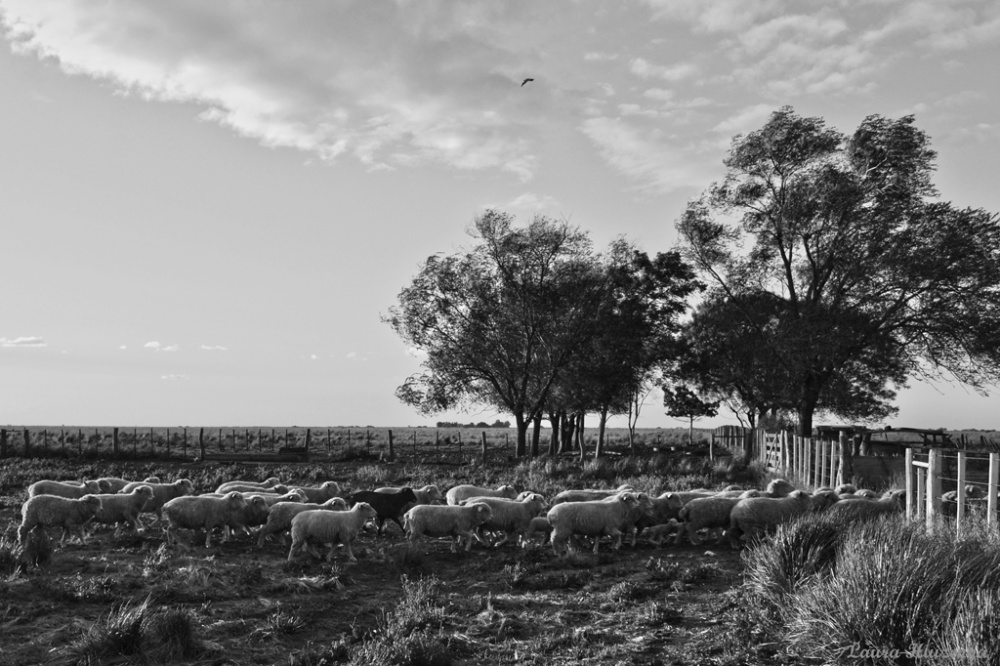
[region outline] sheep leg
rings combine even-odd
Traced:
[[[356,562],[357,560],[352,550],[351,545],[351,540],[344,540],[343,545],[349,561],[352,562]]]
[[[698,527],[688,522],[688,534],[690,542],[694,546],[701,546],[701,539],[698,535]]]

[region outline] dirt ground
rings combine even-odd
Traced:
[[[555,557],[546,543],[519,549],[510,543],[496,550],[475,543],[471,552],[450,553],[448,540],[427,540],[410,547],[395,525],[385,537],[365,532],[354,545],[357,563],[349,563],[340,551],[331,564],[314,560],[288,565],[285,545],[273,541],[261,549],[245,535],[207,549],[194,535],[185,547],[166,548],[163,533],[155,526],[138,535],[101,529],[86,546],[73,543],[56,550],[46,565],[0,579],[0,665],[89,663],[80,660],[106,630],[123,601],[136,605],[148,598],[150,607],[186,611],[198,650],[178,664],[300,664],[379,663],[365,647],[388,639],[391,615],[408,613],[406,581],[432,581],[433,600],[409,630],[428,633],[446,656],[428,660],[413,654],[392,663],[509,664],[736,664],[727,613],[742,570],[739,553],[724,545],[657,547],[643,541],[615,552],[603,544],[600,553]],[[14,538],[22,496],[0,496],[0,534]],[[124,654],[90,663],[144,663],[142,656]]]

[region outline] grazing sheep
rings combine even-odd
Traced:
[[[363,502],[369,504],[377,513],[376,521],[378,534],[384,534],[386,520],[392,520],[404,531],[403,524],[401,519],[406,509],[417,504],[417,498],[412,488],[404,487],[398,492],[383,492],[362,490],[352,493],[345,498],[350,506]]]
[[[80,483],[49,480],[41,480],[30,485],[27,492],[29,498],[41,495],[57,496],[70,499],[79,499],[88,494],[98,494],[107,491],[108,486],[101,484],[99,480],[87,480]]]
[[[263,525],[267,522],[270,506],[261,495],[244,494],[245,508],[232,514],[225,526],[227,537],[231,535],[231,530],[241,531],[250,536],[249,528]]]
[[[523,542],[534,541],[535,535],[541,534],[547,539],[553,529],[546,516],[536,516],[529,521],[529,525],[522,538]]]
[[[347,511],[310,510],[295,515],[291,522],[292,543],[288,555],[288,561],[292,562],[300,550],[311,540],[327,545],[326,561],[331,561],[334,545],[339,542],[343,544],[349,561],[355,562],[356,558],[351,550],[351,544],[366,523],[378,515],[376,510],[365,502],[359,502]]]
[[[678,517],[681,522],[675,538],[674,543],[679,545],[686,533],[692,545],[697,546],[702,543],[698,535],[699,530],[706,529],[717,532],[717,539],[725,529],[729,527],[731,510],[742,500],[749,497],[760,496],[758,491],[752,490],[743,492],[738,497],[718,496],[693,499],[682,507],[679,512]]]
[[[180,496],[167,501],[161,509],[170,523],[167,529],[167,544],[170,545],[177,539],[176,530],[180,528],[196,530],[201,529],[206,530],[205,547],[210,548],[212,531],[216,527],[226,527],[235,516],[247,508],[247,503],[242,494],[237,491],[233,491],[221,498],[198,496]],[[228,529],[221,540],[226,541],[228,537]]]
[[[491,517],[479,526],[479,534],[483,530],[504,531],[504,537],[493,546],[499,547],[508,541],[515,534],[518,542],[523,544],[524,535],[528,531],[531,520],[539,515],[544,506],[544,497],[536,493],[529,493],[519,500],[493,497],[475,497],[464,501],[463,505],[478,503],[486,504],[491,510]]]
[[[650,543],[658,547],[660,547],[674,532],[678,530],[682,531],[682,524],[675,519],[670,519],[667,523],[655,525],[650,527],[646,530],[645,535]]]
[[[958,494],[957,490],[947,492],[942,495],[942,504],[941,506],[943,515],[952,518],[957,518]],[[980,501],[985,499],[986,494],[981,487],[973,485],[966,485],[965,492],[966,509],[981,503]]]
[[[623,492],[634,491],[634,488],[628,484],[624,484],[615,489],[589,489],[567,490],[558,493],[553,497],[552,506],[566,502],[573,502],[603,500]]]
[[[826,510],[829,515],[847,523],[851,523],[874,519],[880,516],[901,513],[905,510],[906,491],[901,489],[887,492],[885,496],[877,500],[838,502]]]
[[[761,497],[776,498],[786,497],[795,490],[795,486],[785,479],[779,478],[770,481],[761,495]]]
[[[683,504],[685,504],[693,499],[700,498],[717,496],[719,492],[705,489],[694,489],[696,490],[678,491],[673,491],[673,495],[680,499]]]
[[[118,493],[130,482],[124,479],[117,477],[102,477],[96,481],[103,486],[104,490],[101,491],[107,494]]]
[[[292,518],[300,513],[310,510],[346,511],[348,507],[345,499],[337,497],[321,504],[297,502],[279,502],[271,505],[266,522],[259,532],[258,537],[258,546],[263,547],[265,539],[272,534],[283,533],[290,530]]]
[[[492,510],[488,505],[481,503],[471,503],[464,505],[418,505],[413,507],[404,514],[404,527],[410,542],[414,542],[422,536],[439,537],[452,536],[451,552],[456,553],[456,545],[460,544],[463,536],[467,539],[466,552],[470,551],[473,538],[478,538],[475,531],[492,516]]]
[[[216,492],[223,493],[233,490],[240,490],[240,487],[246,487],[255,488],[259,490],[267,490],[279,485],[281,485],[281,480],[277,477],[270,477],[262,482],[257,482],[249,480],[232,480],[221,484],[216,490]]]
[[[221,485],[215,490],[216,493],[225,494],[229,492],[254,493],[284,494],[289,492],[289,487],[284,485],[278,484],[268,487],[263,487],[257,484],[228,482]]]
[[[731,509],[728,534],[733,548],[739,549],[741,536],[749,539],[758,533],[772,529],[783,523],[811,511],[822,511],[840,499],[832,490],[819,491],[811,495],[801,490],[795,490],[786,497],[759,497],[742,499]]]
[[[838,495],[853,495],[858,489],[852,484],[848,483],[844,483],[837,486],[834,490]]]
[[[295,489],[292,490],[282,495],[272,493],[260,492],[252,492],[236,491],[247,496],[251,495],[262,498],[268,507],[272,506],[276,503],[281,502],[307,502],[306,495]],[[226,493],[213,492],[215,493],[204,493],[199,496],[220,498],[225,496]]]
[[[326,501],[342,495],[341,489],[338,483],[331,481],[327,481],[318,486],[296,486],[290,489],[293,491],[300,491],[309,503],[322,503]]]
[[[129,493],[104,494],[94,495],[101,501],[101,508],[94,516],[93,523],[100,524],[116,525],[121,522],[129,525],[137,532],[140,528],[138,517],[147,503],[153,496],[153,490],[149,485],[143,484],[136,487]]]
[[[120,493],[129,493],[140,485],[149,485],[153,491],[153,498],[147,502],[142,513],[155,513],[158,521],[162,521],[163,506],[170,500],[183,496],[194,495],[194,488],[192,482],[187,479],[179,479],[172,483],[132,482],[125,486]]]
[[[516,499],[518,494],[515,488],[509,485],[502,485],[495,489],[466,484],[455,486],[449,489],[446,494],[446,504],[455,506],[460,505],[463,501],[473,497],[498,497],[510,499]]]
[[[655,498],[651,498],[649,515],[641,517],[635,524],[636,530],[633,536],[632,546],[635,546],[635,537],[646,529],[659,525],[668,523],[672,519],[677,520],[681,508],[686,505],[677,494],[672,492],[665,492]]]
[[[74,528],[78,531],[81,544],[85,543],[84,527],[92,520],[101,507],[101,501],[94,495],[86,495],[78,499],[67,498],[55,495],[41,494],[29,498],[22,506],[22,521],[18,531],[18,543],[25,544],[28,533],[33,529],[44,530],[45,527],[62,527],[60,546],[64,545],[66,539]]]
[[[417,498],[417,504],[441,504],[445,501],[444,497],[437,485],[426,485],[421,488],[413,488],[412,490]],[[390,493],[396,493],[400,492],[405,488],[397,487],[382,487],[375,489],[375,492]],[[404,511],[411,507],[406,507]]]
[[[546,516],[553,528],[551,542],[554,554],[561,555],[560,546],[565,543],[568,551],[570,537],[577,534],[596,537],[593,552],[597,553],[601,535],[613,538],[613,548],[617,549],[621,546],[622,529],[628,529],[646,512],[647,508],[636,493],[625,492],[611,497],[606,500],[575,502],[565,502],[551,508]]]

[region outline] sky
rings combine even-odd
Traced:
[[[524,225],[537,213],[580,226],[599,249],[623,235],[651,254],[676,247],[675,224],[687,203],[724,174],[722,162],[734,135],[754,131],[784,104],[849,134],[871,113],[893,118],[912,113],[938,153],[935,182],[943,200],[1000,212],[1000,85],[1000,3],[990,0],[585,0],[559,2],[404,0],[103,0],[0,0],[0,423],[16,425],[393,426],[511,419],[489,408],[424,417],[396,399],[393,392],[422,362],[381,319],[429,255],[472,247],[471,222],[489,206],[511,212]],[[899,394],[896,427],[999,429],[1000,401],[951,383],[913,384]],[[641,413],[639,427],[677,427],[654,394]],[[698,426],[737,423],[728,413]]]

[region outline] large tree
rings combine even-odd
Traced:
[[[800,433],[810,434],[814,414],[824,400],[846,412],[854,398],[877,401],[892,396],[892,387],[911,377],[926,379],[949,375],[981,391],[1000,379],[1000,228],[996,215],[980,209],[958,208],[939,200],[931,181],[935,155],[927,135],[916,127],[912,115],[896,119],[868,116],[850,138],[825,126],[823,119],[801,117],[787,106],[774,113],[762,129],[734,139],[726,160],[726,176],[688,206],[678,225],[686,255],[740,316],[741,325],[753,327],[788,377]],[[780,302],[777,320],[763,327],[751,308],[764,292]]]
[[[540,416],[551,387],[593,333],[602,306],[605,275],[597,269],[588,235],[567,224],[538,216],[525,228],[514,227],[512,215],[491,209],[476,219],[474,232],[480,243],[466,253],[429,257],[411,284],[400,292],[398,306],[391,307],[386,320],[405,342],[427,353],[423,372],[409,377],[397,391],[399,398],[428,414],[469,404],[490,404],[513,415],[518,429],[516,455],[525,455],[528,424]]]

